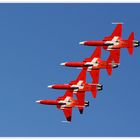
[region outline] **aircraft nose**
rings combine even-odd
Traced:
[[[49,85],[48,88],[52,88],[53,85]]]
[[[38,100],[34,102],[39,103],[40,103],[41,100]]]
[[[61,66],[65,66],[66,62],[60,64]]]
[[[79,42],[80,45],[84,45],[85,41],[81,41],[83,42]]]

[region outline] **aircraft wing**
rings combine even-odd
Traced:
[[[92,60],[94,57],[101,58],[101,47],[96,47],[96,48],[92,55],[91,56]]]
[[[92,78],[92,83],[94,84],[98,84],[99,82],[100,70],[98,69],[96,70],[92,70],[91,69],[90,74]]]
[[[115,63],[119,64],[120,62],[120,49],[115,49],[117,50],[110,50],[110,56],[112,59],[112,61],[113,59]]]
[[[97,46],[93,53],[90,57],[85,59],[84,61],[89,61],[90,63],[93,59],[93,58],[97,57],[95,58],[101,58],[101,52],[102,54],[101,49],[101,47],[98,46],[98,48]]]
[[[63,95],[65,96],[61,96],[64,98],[68,96],[71,97],[73,97],[73,90],[66,90],[65,94]]]
[[[71,122],[72,114],[72,108],[64,108],[63,111],[67,121]]]
[[[77,81],[81,81],[79,80],[86,81],[86,75],[87,69],[82,69],[76,80]]]
[[[80,92],[82,91],[78,91],[76,94],[78,102],[79,102],[79,106],[81,107],[78,107],[80,114],[83,114],[84,107],[85,99],[85,91]]]
[[[111,36],[115,37],[113,36],[117,36],[121,37],[122,35],[122,24],[118,24],[111,35]]]
[[[72,107],[65,108],[61,108],[63,105],[62,106],[58,105],[57,104],[57,108],[63,110],[64,114],[66,118],[66,120],[70,122],[72,117]],[[57,99],[62,99],[63,100],[68,97],[72,98],[73,96],[73,90],[66,90],[65,94]]]
[[[117,24],[116,28],[114,30],[111,35],[104,38],[104,40],[109,40],[107,41],[111,40],[116,36],[120,37],[121,39],[122,35],[122,24]]]

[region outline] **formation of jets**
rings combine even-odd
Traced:
[[[55,100],[40,100],[36,101],[37,103],[47,105],[56,105],[58,109],[62,110],[63,111],[67,121],[71,122],[72,114],[72,108],[77,107],[81,115],[82,114],[83,114],[84,107],[90,106],[89,105],[89,101],[85,101],[85,93],[89,90],[92,94],[93,98],[96,98],[97,94],[97,92],[103,89],[103,84],[102,86],[99,82],[100,74],[100,70],[105,68],[109,76],[112,75],[112,70],[113,68],[117,68],[120,63],[120,52],[122,48],[127,48],[130,55],[132,55],[134,47],[138,47],[140,46],[140,42],[136,40],[134,40],[134,32],[131,32],[130,37],[129,35],[128,39],[123,39],[122,36],[122,24],[120,23],[119,22],[111,35],[106,37],[102,40],[95,40],[83,41],[79,43],[80,45],[91,46],[96,46],[96,47],[93,53],[89,58],[85,58],[83,61],[79,62],[67,62],[61,63],[62,66],[73,67],[77,67],[81,68],[81,71],[76,79],[66,84],[57,84],[48,86],[48,88],[63,90],[67,90],[66,91],[64,95],[59,97]],[[108,57],[105,61],[101,59],[102,49],[103,49],[110,52]],[[88,83],[86,80],[86,73],[89,72],[91,76],[92,80],[92,83]],[[74,99],[74,95],[75,95],[77,99]]]

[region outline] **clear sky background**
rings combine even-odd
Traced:
[[[0,4],[0,136],[140,136],[140,48],[135,48],[133,56],[129,56],[128,51],[125,49],[121,51],[121,64],[119,68],[113,70],[113,75],[109,77],[106,71],[102,69],[101,74],[100,83],[104,85],[104,89],[98,95],[96,99],[93,99],[91,94],[88,91],[85,99],[90,101],[90,106],[85,109],[83,115],[79,114],[77,108],[73,109],[72,123],[61,123],[65,118],[62,111],[58,110],[55,106],[47,106],[34,103],[36,100],[45,99],[55,99],[59,96],[63,95],[65,91],[49,89],[46,87],[51,84],[67,83],[76,78],[80,71],[80,70],[73,68],[63,67],[59,65],[61,62],[70,61],[80,61],[91,55],[94,49],[93,47],[85,47],[78,44],[81,41],[95,39],[102,39],[106,36],[110,35],[116,25],[110,24],[113,22],[123,22],[123,38],[127,38],[132,30],[135,32],[135,38],[140,41],[140,4]],[[102,58],[106,59],[109,53],[103,50],[103,54]],[[91,79],[88,73],[87,77],[87,81],[91,83]]]

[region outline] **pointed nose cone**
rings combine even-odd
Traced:
[[[78,43],[81,45],[84,45],[85,43],[85,41],[83,41]]]
[[[61,66],[65,66],[66,62],[60,64]]]
[[[35,102],[39,104],[40,104],[40,101],[42,100],[38,100],[38,101]]]
[[[52,88],[53,85],[49,85],[48,88]]]

